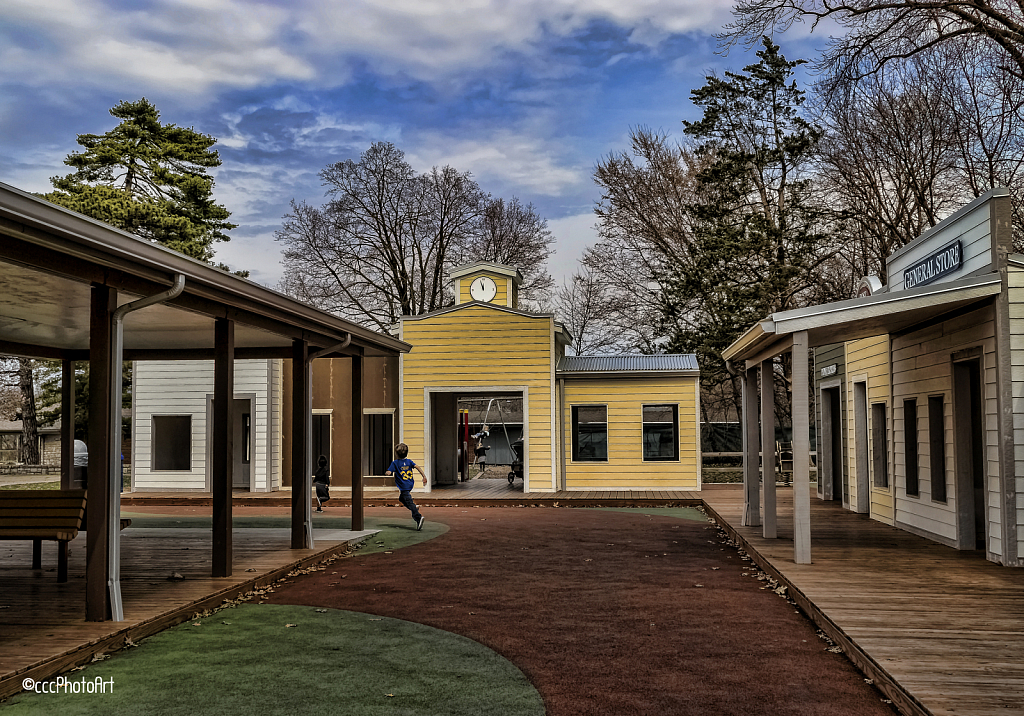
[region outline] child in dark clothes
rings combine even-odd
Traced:
[[[388,476],[394,475],[396,485],[400,491],[400,502],[411,511],[418,530],[422,528],[424,519],[412,499],[411,494],[414,484],[413,468],[419,472],[423,479],[423,485],[426,486],[427,480],[424,472],[408,457],[408,446],[404,443],[400,443],[395,448],[396,458],[384,474]]]
[[[329,485],[329,476],[328,461],[325,455],[321,455],[318,460],[318,467],[314,475],[313,480],[318,503],[316,512],[323,512],[322,505],[330,499],[328,487]]]

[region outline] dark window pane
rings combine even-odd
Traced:
[[[889,488],[887,443],[888,438],[886,414],[886,405],[882,403],[877,403],[871,405],[872,431],[872,465],[874,476],[874,487]]]
[[[928,410],[930,465],[931,496],[933,501],[940,502],[946,502],[947,498],[945,460],[944,397],[940,396],[930,396],[928,400]]]
[[[608,461],[606,406],[572,406],[572,460],[577,461]]]
[[[904,439],[906,475],[906,491],[909,496],[919,496],[918,440],[916,400],[904,400]]]
[[[152,420],[153,460],[153,469],[169,471],[191,471],[191,416],[184,416],[153,416]]]
[[[644,460],[678,460],[678,407],[674,405],[651,405],[643,407],[643,438],[642,454]]]

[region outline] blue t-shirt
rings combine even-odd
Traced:
[[[413,469],[415,468],[415,464],[411,459],[405,458],[393,460],[387,471],[392,473],[394,477],[396,486],[402,491],[408,491],[413,489],[414,483]]]

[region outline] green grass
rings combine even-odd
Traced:
[[[364,528],[381,532],[367,539],[360,550],[360,554],[367,554],[398,549],[429,540],[448,531],[448,525],[429,520],[429,513],[424,514],[427,518],[421,531],[416,531],[414,523],[405,510],[393,516],[365,516]],[[132,519],[132,528],[195,528],[212,529],[212,515],[197,516],[157,515],[122,510],[121,516]],[[234,517],[232,523],[234,528],[290,528],[291,516],[256,516],[252,517]],[[351,521],[349,517],[332,517],[314,514],[313,523],[315,529],[331,529],[350,530]]]
[[[83,716],[116,716],[122,714],[158,714],[168,716],[204,714],[258,716],[277,714],[376,716],[414,714],[450,714],[454,716],[542,716],[545,711],[541,698],[520,670],[495,652],[470,639],[419,624],[353,612],[292,606],[243,604],[200,620],[197,627],[190,621],[144,640],[140,645],[66,676],[73,681],[113,680],[113,694],[23,694],[13,697],[3,709],[5,715],[79,714]]]
[[[41,482],[22,484],[0,485],[0,490],[60,490],[60,484],[59,479],[53,482]]]

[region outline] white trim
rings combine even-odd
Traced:
[[[432,468],[433,462],[431,434],[432,419],[430,393],[454,393],[461,394],[466,393],[521,392],[523,397],[524,475],[524,493],[529,491],[529,452],[530,448],[529,431],[529,386],[523,385],[496,385],[494,386],[423,386],[423,412],[424,416],[423,427],[424,454],[423,459],[425,471],[427,475],[427,487],[425,492],[431,492],[433,483]]]
[[[553,320],[550,324],[550,351],[549,355],[550,367],[550,390],[549,388],[551,411],[550,415],[551,443],[551,489],[557,491],[559,486],[558,477],[558,446],[556,442],[559,438],[557,407],[558,407],[555,363],[556,359],[555,328]],[[524,493],[527,491],[524,478]]]

